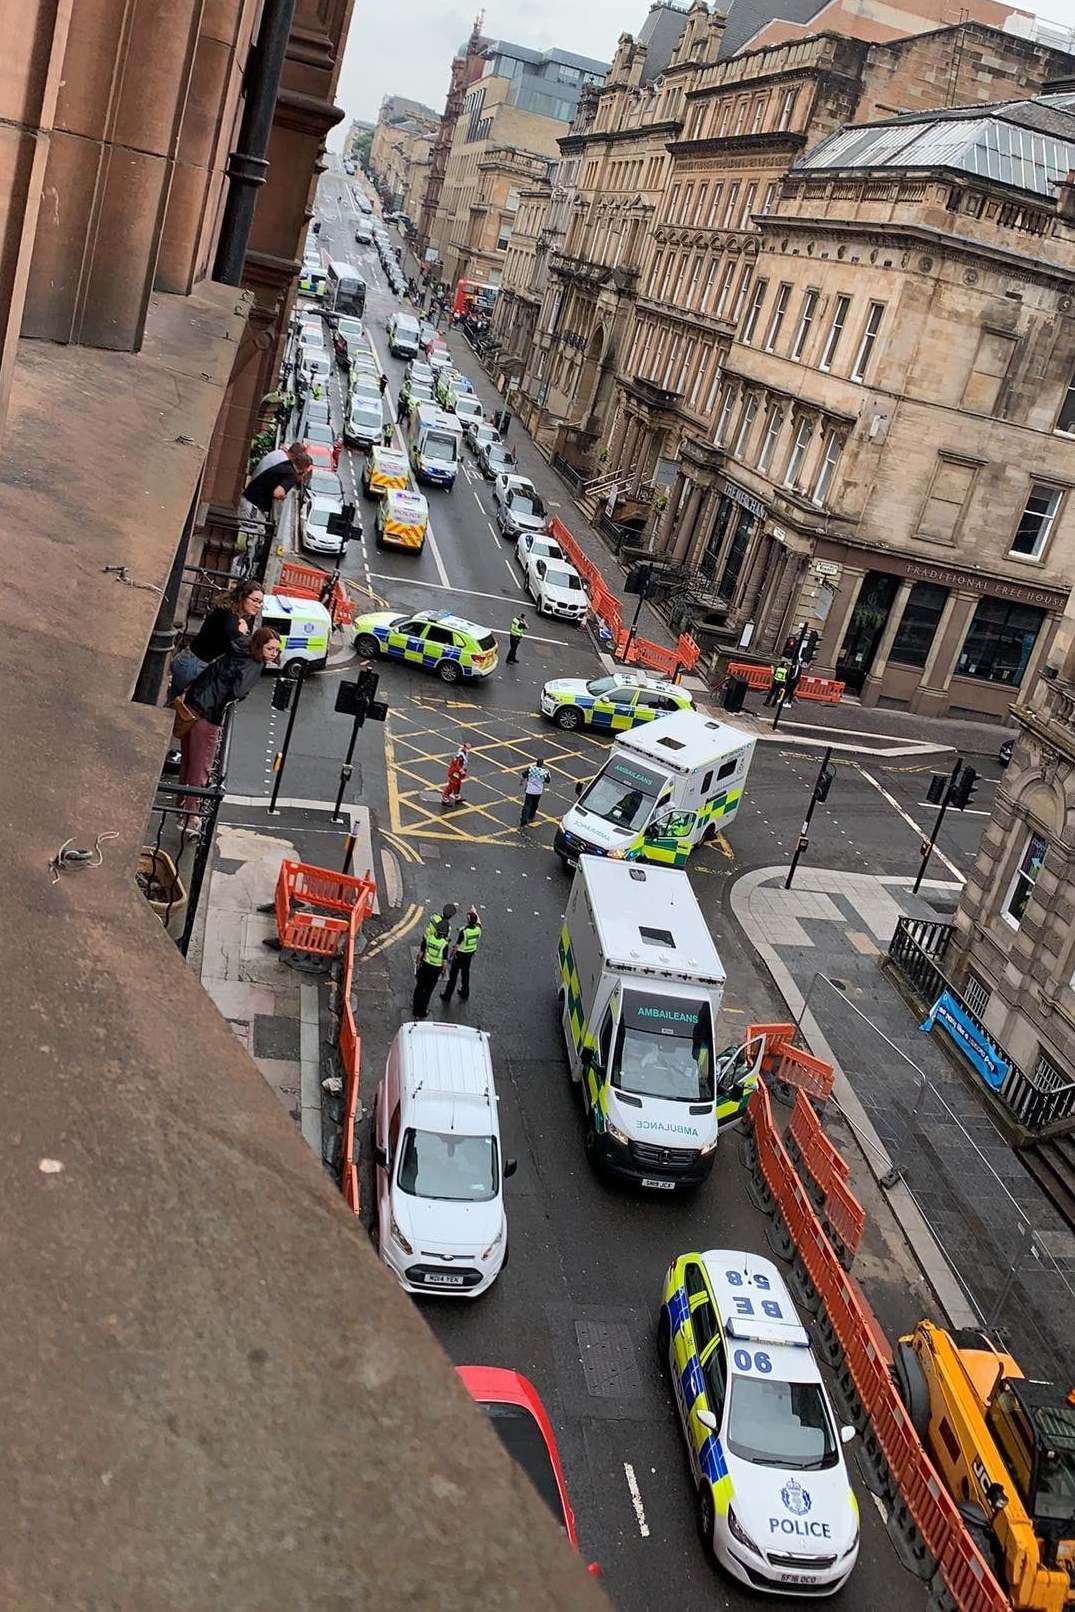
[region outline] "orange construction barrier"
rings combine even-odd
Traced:
[[[803,1091],[824,1103],[831,1094],[834,1078],[833,1066],[800,1048],[785,1043],[777,1049],[779,1056],[772,1071],[771,1079],[782,1086]]]
[[[870,1424],[864,1449],[873,1441],[900,1492],[888,1518],[927,1579],[940,1574],[945,1588],[961,1612],[1010,1612],[1009,1600],[970,1537],[952,1496],[944,1489],[898,1395],[891,1371],[891,1350],[859,1286],[841,1264],[822,1227],[803,1183],[792,1169],[790,1159],[773,1122],[769,1095],[764,1085],[757,1086],[749,1105],[757,1172],[787,1233],[795,1254],[823,1309],[817,1320],[819,1341],[849,1378]]]
[[[824,1225],[836,1249],[837,1254],[845,1268],[849,1269],[860,1244],[864,1231],[866,1219],[865,1211],[844,1180],[836,1176],[831,1182],[824,1208]]]
[[[846,1161],[823,1131],[819,1117],[805,1092],[800,1090],[797,1094],[790,1124],[784,1140],[792,1145],[804,1170],[816,1186],[820,1202],[827,1198],[834,1180],[846,1181],[849,1173]]]
[[[274,586],[275,593],[297,597],[321,599],[331,574],[300,561],[284,561]],[[356,606],[340,580],[336,580],[325,602],[334,627],[349,625],[355,620]]]
[[[795,698],[823,703],[836,704],[840,703],[845,686],[843,682],[825,678],[802,675],[795,691]]]
[[[280,948],[331,957],[338,952],[342,938],[352,932],[352,914],[361,905],[363,918],[372,900],[373,888],[370,881],[295,862],[285,860],[280,864],[274,900]]]
[[[767,691],[772,685],[772,667],[768,666],[743,663],[728,663],[727,672],[728,677],[744,681],[753,689],[760,691]]]
[[[351,1000],[357,934],[372,907],[376,888],[368,871],[361,883],[365,886],[363,898],[352,907],[349,938],[345,953],[340,989],[342,1000],[338,1045],[339,1058],[344,1086],[344,1107],[341,1132],[340,1183],[343,1196],[354,1214],[359,1211],[358,1169],[354,1133],[358,1107],[361,1046]]]

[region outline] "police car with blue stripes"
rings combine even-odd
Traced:
[[[841,1446],[854,1436],[854,1429],[837,1423],[808,1337],[781,1276],[772,1261],[740,1251],[712,1250],[678,1256],[668,1269],[658,1320],[658,1344],[662,1361],[667,1363],[696,1488],[698,1528],[705,1546],[727,1572],[752,1588],[778,1594],[822,1597],[837,1593],[855,1566],[859,1544],[859,1516]]]

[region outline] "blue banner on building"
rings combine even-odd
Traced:
[[[937,1023],[948,1033],[961,1051],[991,1089],[998,1090],[1009,1072],[1009,1063],[999,1055],[993,1045],[952,992],[946,990],[940,996],[919,1028],[924,1031],[931,1031]]]

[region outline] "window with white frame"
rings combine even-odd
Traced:
[[[1048,543],[1064,491],[1043,483],[1033,482],[1030,488],[1025,506],[1011,544],[1010,553],[1020,557],[1037,559],[1042,556]]]
[[[978,1019],[983,1019],[991,997],[991,991],[974,974],[968,974],[962,992],[964,1000],[971,1013]]]
[[[779,283],[764,346],[766,351],[773,351],[783,323],[790,297],[791,287],[790,283]]]
[[[690,216],[692,199],[695,187],[693,182],[688,182],[685,187],[683,194],[682,206],[680,216],[682,221],[686,222]]]
[[[783,425],[783,408],[777,404],[772,404],[769,408],[766,417],[763,435],[757,461],[758,471],[766,472],[771,464],[773,456]]]
[[[708,182],[700,183],[693,212],[692,220],[692,224],[696,226],[699,224],[704,208],[707,197],[708,189]]]
[[[718,138],[722,138],[727,135],[733,109],[733,102],[729,99],[725,103],[722,109],[719,129],[718,132]]]
[[[804,293],[800,311],[800,316],[793,340],[790,355],[792,361],[800,361],[814,318],[820,294],[817,289],[808,288]]]
[[[702,311],[708,307],[719,264],[719,257],[713,256],[710,260],[707,276],[702,292],[699,306]]]
[[[811,501],[819,506],[823,506],[832,483],[836,468],[842,451],[843,443],[836,431],[830,430],[826,436],[820,461],[811,494]]]
[[[795,488],[799,485],[801,473],[813,433],[813,422],[804,416],[799,418],[784,478],[784,486]]]
[[[732,323],[737,325],[741,317],[753,276],[753,264],[748,262],[743,265],[730,318]]]
[[[1075,374],[1068,384],[1054,429],[1056,432],[1070,435],[1075,434]]]
[[[732,450],[733,457],[742,458],[757,414],[758,406],[756,398],[752,395],[747,398],[742,411]]]
[[[729,428],[737,397],[737,389],[734,384],[729,382],[725,386],[721,396],[720,406],[714,434],[714,442],[716,446],[723,446],[725,437]]]
[[[752,343],[756,330],[762,306],[764,302],[768,284],[768,280],[760,280],[755,283],[753,295],[740,337],[741,342],[748,345]]]
[[[778,181],[773,181],[768,184],[765,194],[762,206],[760,210],[763,215],[768,215],[772,211],[778,187]]]
[[[744,132],[749,109],[749,102],[745,97],[738,102],[734,133],[736,136],[740,135]]]
[[[831,320],[819,366],[822,371],[830,370],[845,327],[851,302],[850,295],[839,295],[836,299]]]
[[[696,255],[686,294],[685,307],[694,308],[694,299],[700,279],[704,259],[702,255]]]
[[[862,381],[865,377],[876,343],[884,311],[884,304],[871,301],[859,346],[851,373],[851,378],[856,381]]]
[[[719,358],[714,366],[713,373],[703,408],[703,412],[707,417],[711,415],[715,405],[722,374],[722,367]]]
[[[723,191],[723,182],[714,184],[706,223],[709,228],[715,227]]]
[[[674,388],[675,391],[682,393],[696,345],[694,339],[688,339],[685,343],[683,354]]]
[[[680,184],[677,183],[672,185],[669,195],[668,203],[665,214],[665,221],[672,221],[675,217],[681,188]]]
[[[785,131],[790,127],[796,96],[796,91],[790,90],[784,94],[777,126],[780,131]]]
[[[1019,929],[1046,856],[1047,842],[1042,835],[1031,832],[1012,879],[1002,910],[1002,917],[1012,928]]]
[[[729,185],[722,221],[722,227],[729,228],[734,214],[736,202],[740,191],[740,181],[735,181]]]
[[[735,262],[728,262],[722,277],[713,314],[719,319],[723,317],[730,292],[735,269]]]
[[[753,114],[751,126],[751,132],[756,133],[761,130],[768,98],[765,94],[755,97],[753,105]]]
[[[756,183],[751,183],[747,188],[739,217],[739,229],[747,230],[752,228],[752,215],[758,187]]]
[[[687,404],[691,409],[695,409],[698,403],[712,356],[712,347],[706,344],[702,348],[689,399]]]

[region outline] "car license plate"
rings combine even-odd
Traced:
[[[423,1279],[425,1285],[444,1286],[462,1286],[464,1281],[463,1274],[447,1273],[426,1273]]]
[[[641,1185],[646,1188],[666,1190],[674,1190],[675,1185],[674,1181],[651,1178],[642,1178]]]
[[[818,1580],[817,1576],[813,1575],[783,1572],[780,1576],[781,1581],[783,1582],[807,1585],[816,1584]]]

